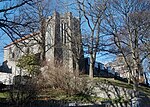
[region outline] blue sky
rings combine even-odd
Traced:
[[[3,56],[4,46],[5,46],[11,42],[10,38],[0,29],[0,64],[2,64],[3,60]],[[14,3],[19,1],[17,0],[10,1],[4,0],[6,1],[0,2],[0,9],[6,8],[8,6],[12,6],[16,4]],[[10,12],[12,11],[9,11],[9,12],[9,16],[10,20],[11,18],[14,14]],[[3,13],[0,13],[0,18],[3,19],[4,19]],[[16,15],[16,12],[15,13]]]
[[[3,61],[3,57],[4,47],[5,46],[11,42],[10,38],[1,31],[0,30],[0,35],[2,35],[2,37],[0,37],[0,63],[1,65]]]

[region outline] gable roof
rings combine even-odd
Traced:
[[[27,39],[33,36],[40,34],[40,32],[35,32],[37,33],[33,33],[20,38],[16,40],[15,40],[9,44],[4,47],[5,48],[6,48],[16,43],[18,43]]]

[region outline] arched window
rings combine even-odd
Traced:
[[[67,28],[67,24],[63,19],[60,24],[60,37],[62,41],[63,45],[64,44],[66,43],[66,39],[67,31],[66,32]]]

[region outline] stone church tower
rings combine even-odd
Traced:
[[[63,66],[65,66],[71,71],[72,71],[78,67],[80,66],[81,60],[79,59],[83,59],[83,49],[81,45],[82,41],[80,29],[80,22],[78,18],[73,17],[71,12],[65,13],[64,15],[60,15],[58,12],[54,12],[53,16],[49,17],[47,20],[46,38],[46,48],[47,52],[46,53],[46,57],[47,61],[49,61],[55,63],[56,65],[59,64],[63,64]]]

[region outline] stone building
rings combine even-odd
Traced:
[[[107,63],[105,66],[112,70],[114,70],[118,75],[119,76],[123,78],[129,78],[129,73],[125,63],[122,55],[119,55],[115,58],[117,59],[112,62]]]
[[[127,66],[124,60],[124,59],[123,55],[119,54],[118,56],[117,54],[116,60],[115,60],[112,62],[107,63],[106,66],[106,67],[110,67],[110,69],[114,69],[115,73],[117,73],[118,76],[122,78],[127,78],[125,79],[131,78],[130,75],[132,74],[130,74]],[[139,83],[145,83],[146,76],[145,78],[143,74],[144,73],[139,73],[139,78],[138,76],[139,80]],[[132,62],[130,57],[128,57],[128,61],[131,61]],[[129,63],[131,64],[133,63]],[[131,66],[133,65],[129,65]]]
[[[46,54],[45,55],[47,64],[49,62],[55,64],[62,64],[62,65],[67,67],[69,71],[73,71],[77,68],[81,68],[80,63],[81,65],[81,59],[84,59],[83,53],[83,49],[81,43],[82,43],[82,39],[80,29],[80,22],[78,18],[73,17],[71,12],[65,13],[64,15],[60,15],[58,12],[54,12],[52,16],[48,17],[48,19],[46,19],[46,23],[45,44],[45,50]],[[41,53],[40,46],[37,41],[40,35],[40,32],[38,32],[28,35],[27,35],[19,39],[18,39],[4,47],[4,61],[7,60],[8,62],[8,68],[9,66],[12,70],[11,78],[12,76],[12,78],[16,75],[22,75],[20,70],[16,65],[19,58],[26,53],[33,53],[37,55],[41,55],[39,54]]]
[[[79,60],[84,58],[83,56],[82,41],[80,29],[80,22],[77,18],[73,17],[71,12],[65,13],[65,15],[60,15],[59,13],[55,12],[54,15],[48,18],[47,21],[48,24],[46,32],[46,50],[48,50],[46,53],[46,57],[48,61],[56,63],[55,61],[60,62],[65,66],[67,65],[68,69],[72,71],[77,67],[80,62]],[[77,60],[79,61],[74,61]],[[52,47],[54,48],[51,48]],[[76,63],[77,62],[79,63]]]

